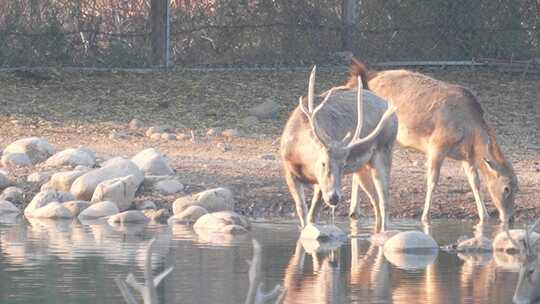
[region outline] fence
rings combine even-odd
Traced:
[[[367,61],[469,60],[480,57],[525,59],[540,56],[540,0],[365,0],[361,1],[349,0],[169,0],[102,0],[20,0],[0,2],[0,67],[64,65],[69,66],[126,67],[144,67],[164,64],[166,60],[177,66],[268,65],[302,65],[315,62],[322,63],[331,62],[338,51],[349,50]]]

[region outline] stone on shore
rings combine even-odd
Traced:
[[[178,198],[173,204],[173,214],[177,214],[181,212],[187,208],[191,206],[197,206],[201,207],[205,209],[209,212],[228,211],[234,210],[234,206],[235,204],[232,193],[229,189],[225,188],[216,188],[201,192],[197,194]]]
[[[111,201],[116,203],[121,212],[130,208],[133,202],[137,190],[142,180],[134,175],[129,175],[129,176],[106,180],[98,184],[92,197],[91,202]]]
[[[10,144],[4,149],[3,153],[4,155],[17,154],[22,154],[26,155],[32,164],[40,163],[44,161],[52,155],[53,155],[55,151],[53,147],[49,144],[47,140],[45,139],[34,137],[24,138],[16,141]]]
[[[153,148],[149,148],[140,152],[131,159],[143,173],[144,171],[144,175],[174,175],[174,171],[167,162],[166,158]]]
[[[174,224],[191,224],[196,222],[199,218],[208,213],[209,212],[205,209],[199,206],[190,206],[179,213],[169,218],[168,223],[169,225]]]
[[[117,206],[114,202],[106,201],[93,204],[81,212],[77,217],[81,220],[92,220],[110,216],[111,216],[120,212]]]
[[[80,147],[75,149],[71,148],[58,152],[46,160],[45,164],[52,167],[67,166],[75,167],[80,165],[81,166],[93,167],[96,163],[96,156],[94,152],[89,149],[85,147]]]
[[[218,233],[243,233],[250,230],[250,224],[249,220],[245,217],[234,212],[230,211],[221,211],[206,214],[202,216],[195,222],[194,227],[195,231],[200,230],[205,232]],[[237,227],[227,227],[230,226],[239,226],[244,229],[240,229]]]

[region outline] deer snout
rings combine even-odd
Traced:
[[[334,192],[330,194],[329,197],[328,201],[329,205],[336,206],[341,200],[341,196],[338,192]]]

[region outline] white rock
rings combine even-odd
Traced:
[[[276,117],[280,107],[279,106],[276,102],[272,101],[267,101],[253,107],[248,111],[250,115],[252,115],[260,119],[269,118],[274,118]]]
[[[35,137],[31,137],[18,140],[12,143],[5,148],[3,153],[6,155],[9,154],[18,154],[16,153],[26,154],[30,160],[32,164],[35,164],[44,161],[51,156],[55,152],[53,147],[49,144],[47,140],[40,138]]]
[[[149,137],[153,135],[154,134],[160,134],[168,131],[172,131],[172,129],[171,127],[166,125],[161,125],[163,126],[153,126],[148,129],[145,134],[145,135]]]
[[[135,197],[135,194],[142,180],[134,175],[129,175],[129,176],[106,180],[98,184],[92,197],[91,202],[111,201],[116,203],[121,212],[130,208]]]
[[[493,242],[493,249],[496,251],[501,251],[510,253],[515,252],[519,252],[520,248],[515,246],[513,242],[508,238],[507,233],[503,231],[503,232],[498,233]],[[526,235],[526,231],[523,229],[510,229],[509,233],[513,240],[517,242],[518,244],[522,244],[524,239]],[[533,244],[537,241],[540,236],[540,234],[536,232],[532,232],[529,236]]]
[[[76,170],[72,171],[68,171],[60,172],[53,174],[48,184],[49,187],[60,191],[70,191],[72,185],[76,179],[90,171],[90,170]]]
[[[0,172],[0,189],[3,189],[10,186],[12,184],[7,176],[7,175],[2,172]]]
[[[221,233],[225,233],[244,232],[238,229],[230,229],[231,227],[227,228],[227,226],[234,225],[243,227],[245,231],[250,230],[250,223],[247,218],[236,213],[231,211],[221,211],[219,212],[209,213],[202,216],[195,222],[194,227],[195,231],[199,230],[203,230],[207,232]]]
[[[493,251],[492,241],[483,236],[476,236],[478,237],[468,238],[464,237],[459,239],[455,247],[455,252],[466,253],[482,253],[489,252]]]
[[[156,183],[154,187],[154,189],[163,194],[168,195],[177,193],[183,190],[184,188],[183,184],[182,184],[177,180],[173,179],[171,180],[164,180]]]
[[[33,183],[39,185],[41,185],[45,183],[51,178],[52,174],[51,172],[36,172],[27,176],[27,182]]]
[[[150,148],[140,152],[131,159],[145,175],[173,175],[174,173],[173,169],[169,165],[166,159],[159,152],[152,148]]]
[[[49,191],[41,192],[37,193],[32,200],[27,206],[24,211],[24,215],[29,218],[33,217],[35,211],[39,209],[52,202],[63,202],[73,200],[73,196],[65,192],[61,192],[52,190],[53,191]]]
[[[181,224],[191,224],[195,222],[202,216],[208,213],[209,212],[205,209],[201,207],[197,206],[190,206],[181,212],[169,218],[168,223],[169,225],[178,223]]]
[[[103,217],[107,217],[119,213],[119,210],[117,206],[114,202],[106,201],[93,204],[81,212],[77,217],[81,220],[89,220],[98,219]]]
[[[58,202],[50,202],[44,206],[33,211],[32,218],[59,219],[66,219],[73,218],[73,214],[66,208]]]
[[[81,165],[82,166],[93,167],[96,162],[96,158],[95,153],[84,147],[81,147],[76,149],[71,148],[58,152],[52,156],[46,161],[46,165],[55,167],[58,166],[71,166],[73,167]]]
[[[86,201],[68,201],[61,204],[70,211],[74,217],[76,217],[84,210],[89,207],[90,207],[91,203]]]
[[[128,210],[130,211],[125,211],[111,216],[108,220],[108,223],[112,225],[117,223],[121,224],[126,223],[145,223],[149,221],[149,220],[145,215],[143,212],[136,210]]]
[[[142,201],[134,202],[135,206],[136,209],[139,210],[153,209],[153,210],[157,209],[157,208],[156,204],[152,201],[144,200],[146,201]]]
[[[235,203],[233,197],[232,193],[229,189],[225,188],[216,188],[201,192],[195,195],[189,196],[185,196],[178,199],[173,203],[173,213],[177,214],[181,212],[190,206],[199,206],[205,209],[209,212],[228,211],[233,211]]]
[[[422,252],[428,252],[431,250],[438,250],[438,246],[434,239],[429,235],[419,231],[404,231],[406,232],[401,232],[395,235],[386,241],[384,245],[384,252],[407,252],[411,253]]]
[[[16,213],[16,214],[20,213],[19,209],[12,203],[8,201],[4,200],[0,200],[0,216],[5,214],[12,213]]]
[[[399,268],[407,270],[416,270],[425,268],[433,263],[436,259],[438,255],[438,249],[431,249],[426,251],[422,251],[421,253],[401,252],[400,251],[384,250],[384,255],[387,260],[393,265]]]
[[[7,154],[4,152],[1,159],[2,165],[5,167],[18,167],[31,166],[32,164],[31,160],[30,159],[26,154],[20,153],[13,153]]]
[[[24,200],[24,191],[21,189],[17,187],[9,187],[5,189],[4,189],[1,195],[0,196],[0,200],[5,200],[18,204],[22,204]]]
[[[345,232],[344,232],[338,227],[334,225],[325,225],[309,224],[303,228],[301,232],[300,239],[311,240],[327,241],[332,240],[340,240],[348,238]]]
[[[137,186],[143,181],[143,174],[133,162],[128,160],[117,160],[104,167],[90,171],[77,178],[73,183],[70,190],[78,200],[91,200],[97,185],[104,181],[127,176],[132,175],[136,178]]]

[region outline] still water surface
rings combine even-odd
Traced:
[[[415,263],[430,265],[413,269],[406,265],[394,265],[385,258],[381,248],[371,245],[367,238],[373,227],[367,224],[349,224],[347,219],[337,224],[354,236],[341,245],[327,246],[298,240],[299,232],[295,222],[254,223],[251,235],[234,238],[229,237],[199,236],[187,227],[158,225],[111,227],[106,222],[83,225],[76,221],[60,221],[19,219],[13,223],[0,223],[0,303],[125,303],[114,281],[117,276],[125,277],[131,271],[141,281],[144,264],[144,251],[148,240],[157,236],[157,250],[153,256],[154,273],[174,265],[174,270],[157,289],[162,303],[225,303],[243,303],[248,289],[248,261],[252,256],[252,237],[262,245],[262,266],[264,289],[270,289],[278,283],[288,289],[284,303],[510,303],[517,280],[517,268],[504,257],[488,255],[464,257],[440,251],[437,256],[421,256]],[[450,244],[462,235],[472,236],[473,223],[457,221],[439,221],[430,226],[430,232],[439,244]],[[403,230],[423,229],[416,221],[394,221],[391,228]],[[491,240],[498,227],[486,227],[485,233]]]

